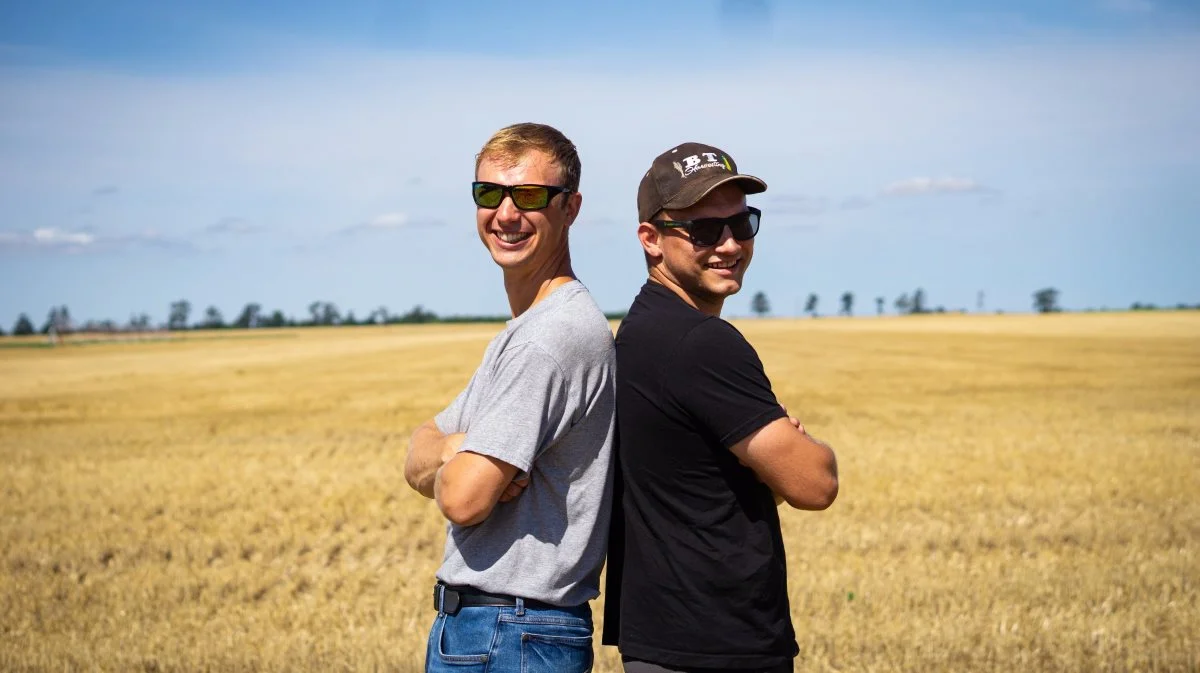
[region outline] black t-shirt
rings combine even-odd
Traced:
[[[776,506],[769,488],[728,449],[756,430],[785,415],[775,397],[756,352],[731,324],[693,309],[666,287],[648,280],[619,327],[616,342],[617,364],[618,480],[609,552],[603,643],[618,644],[624,655],[668,665],[719,668],[765,667],[789,661],[798,653],[787,596],[785,555]]]

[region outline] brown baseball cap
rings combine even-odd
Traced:
[[[642,179],[638,191],[638,213],[640,222],[648,222],[659,210],[687,208],[697,203],[718,186],[736,181],[746,194],[762,193],[767,189],[766,182],[756,177],[738,173],[736,163],[728,154],[718,148],[700,143],[688,142],[679,145],[661,154],[654,159],[651,166]]]

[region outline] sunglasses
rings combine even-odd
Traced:
[[[473,200],[478,207],[490,209],[498,208],[503,201],[506,195],[510,196],[515,207],[524,211],[539,210],[547,207],[551,199],[561,193],[568,193],[572,191],[561,187],[532,184],[512,185],[510,186],[478,181],[472,183]]]
[[[761,218],[761,210],[749,206],[748,210],[727,217],[713,218],[703,218],[689,221],[683,220],[655,220],[650,223],[660,227],[684,229],[694,245],[702,247],[714,246],[721,240],[726,226],[730,228],[733,237],[740,242],[754,238],[758,231]]]

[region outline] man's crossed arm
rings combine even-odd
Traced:
[[[735,444],[731,449],[740,462],[753,470],[756,474],[776,495],[777,505],[781,499],[794,508],[806,510],[822,510],[828,508],[836,498],[839,489],[837,464],[835,454],[827,444],[809,436],[797,418],[790,417],[769,423]]]
[[[459,449],[465,437],[465,433],[443,434],[434,421],[430,420],[418,427],[411,438],[405,466],[405,477],[410,486],[423,495],[436,500],[439,508],[447,519],[460,526],[476,525],[486,519],[498,503],[506,502],[519,495],[528,483],[528,475],[516,480],[518,468],[495,458]]]

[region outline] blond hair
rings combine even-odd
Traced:
[[[548,125],[528,122],[510,125],[497,131],[484,145],[476,157],[476,174],[481,163],[485,158],[499,161],[513,166],[531,151],[540,151],[548,155],[559,168],[562,187],[574,193],[578,190],[581,172],[581,165],[575,145],[558,130]]]

